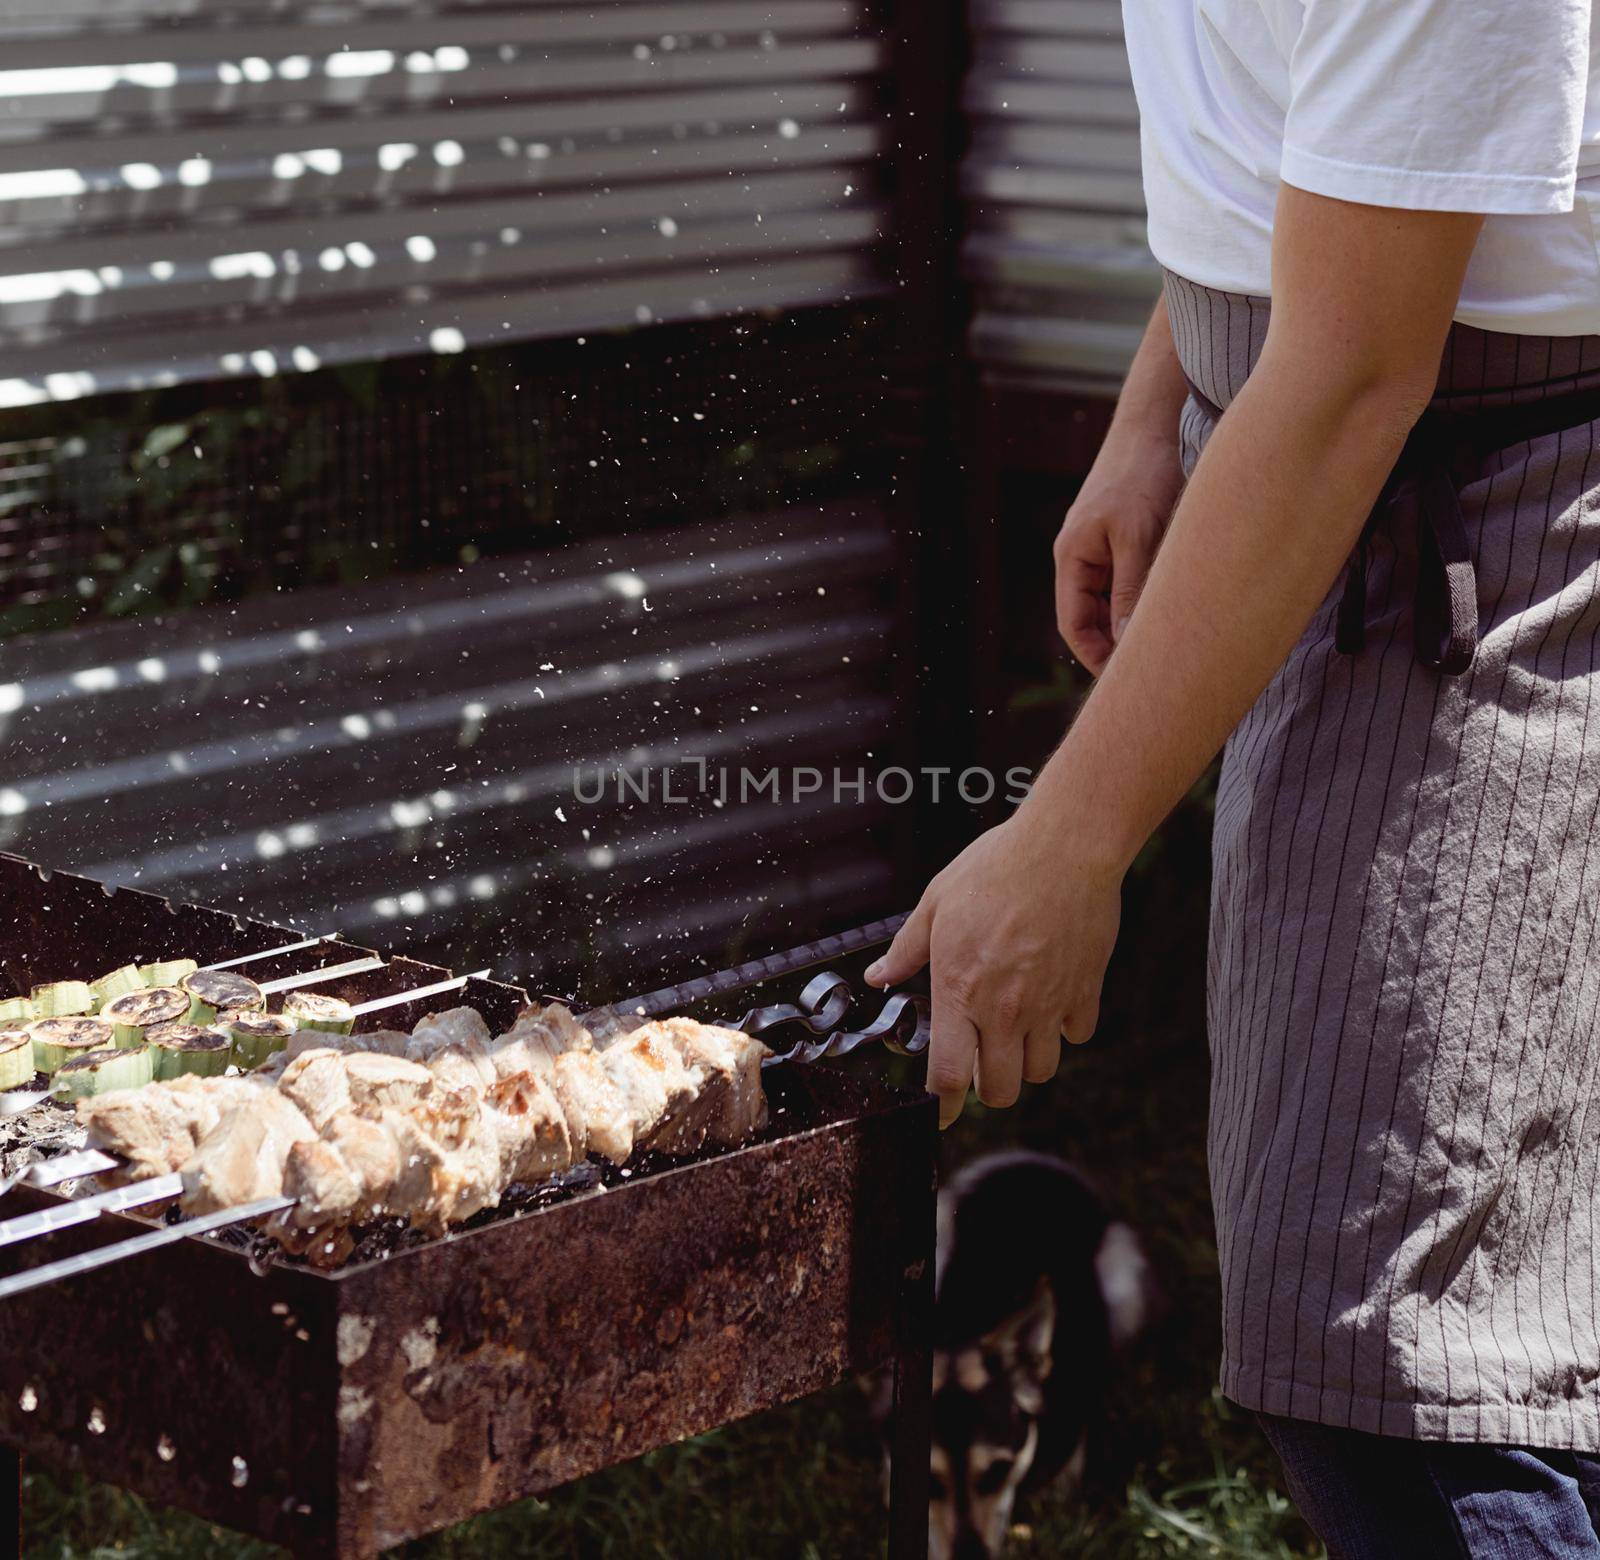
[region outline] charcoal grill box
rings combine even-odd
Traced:
[[[82,1472],[310,1555],[365,1556],[890,1361],[900,1363],[902,1457],[891,1546],[906,1555],[925,1543],[925,1375],[933,1216],[933,1102],[870,1084],[825,1065],[768,1075],[777,1130],[765,1140],[325,1274],[197,1238],[0,1303],[0,1441],[54,1469]],[[11,990],[160,953],[218,959],[291,941],[295,933],[0,858],[0,966]],[[116,1215],[0,1253],[7,1273],[148,1229],[145,1219]],[[331,988],[354,1001],[440,977],[435,967],[394,959],[384,969]],[[517,988],[475,980],[463,999],[503,1023],[526,998]],[[6,1197],[6,1214],[53,1204],[56,1194],[21,1187]],[[412,1023],[425,1009],[398,1008],[382,1021]]]

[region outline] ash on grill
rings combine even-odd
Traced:
[[[0,1119],[0,1177],[8,1177],[21,1171],[30,1164],[82,1148],[85,1140],[84,1130],[78,1125],[73,1110],[51,1101],[21,1114]],[[73,1183],[62,1183],[69,1191]]]

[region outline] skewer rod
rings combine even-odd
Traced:
[[[420,988],[395,993],[356,1005],[352,1010],[356,1017],[430,997],[462,989],[470,980],[487,978],[491,971],[485,969]]]
[[[314,948],[337,937],[338,933],[330,933],[305,939],[275,948],[240,956],[200,967],[207,971],[221,971],[268,959]]]
[[[64,1259],[13,1275],[0,1281],[0,1300],[55,1282],[79,1276],[182,1240],[280,1211],[292,1205],[292,1199],[278,1196],[263,1199],[162,1228],[76,1256]]]
[[[374,955],[282,977],[261,984],[260,990],[267,995],[305,988],[332,980],[364,973],[383,967],[383,960]]]
[[[98,1174],[116,1167],[117,1161],[96,1150],[85,1149],[64,1154],[51,1159],[34,1161],[8,1177],[0,1178],[0,1196],[17,1184],[27,1184],[37,1188],[52,1187],[65,1181]]]
[[[0,1247],[94,1220],[100,1213],[125,1211],[180,1195],[183,1189],[182,1176],[173,1174],[63,1203],[54,1207],[0,1222]]]

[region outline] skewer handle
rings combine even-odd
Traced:
[[[193,1236],[203,1235],[233,1224],[257,1219],[292,1206],[292,1200],[278,1195],[168,1226],[76,1256],[43,1265],[0,1280],[0,1300],[52,1283],[82,1275]]]
[[[763,1040],[776,1031],[792,1027],[802,1030],[801,1037],[786,1050],[776,1050],[762,1062],[766,1068],[792,1063],[809,1064],[820,1060],[847,1055],[862,1046],[878,1042],[900,1055],[915,1056],[927,1051],[931,1005],[925,996],[903,992],[887,998],[875,1018],[855,1031],[840,1028],[856,998],[850,984],[836,972],[828,971],[815,976],[804,989],[797,1004],[780,1004],[748,1011],[734,1027]]]

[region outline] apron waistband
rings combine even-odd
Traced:
[[[1477,578],[1458,491],[1488,454],[1538,437],[1580,427],[1600,419],[1600,389],[1585,389],[1522,404],[1468,412],[1436,404],[1426,409],[1415,425],[1366,522],[1350,560],[1336,619],[1335,649],[1354,655],[1364,647],[1368,559],[1373,531],[1409,484],[1414,488],[1418,530],[1418,567],[1413,617],[1415,651],[1420,662],[1443,675],[1459,675],[1470,667],[1478,640]],[[1224,413],[1185,376],[1196,404],[1215,421]]]

